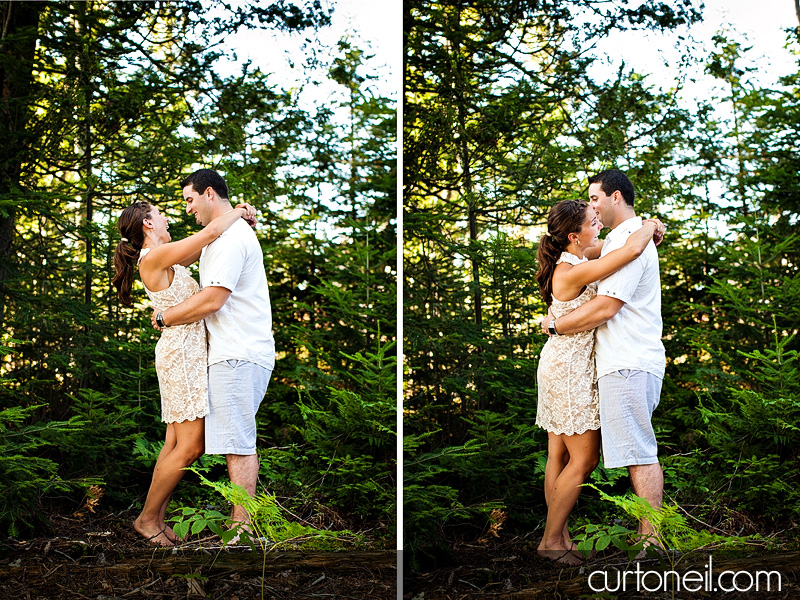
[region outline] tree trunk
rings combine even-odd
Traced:
[[[21,168],[26,150],[25,130],[29,113],[30,100],[29,96],[32,81],[33,63],[38,32],[39,15],[43,5],[38,2],[23,2],[5,1],[0,3],[0,52],[7,57],[0,69],[0,84],[2,88],[0,100],[0,178],[0,198],[9,198],[10,193],[19,189]],[[3,324],[6,301],[6,284],[9,274],[8,268],[12,260],[11,254],[15,225],[16,207],[10,203],[0,203],[0,328]]]
[[[91,111],[93,98],[92,61],[91,50],[85,46],[77,56],[77,61],[79,84],[83,91],[84,112],[82,121],[81,142],[83,149],[83,171],[81,177],[85,183],[85,261],[84,302],[91,311],[92,299],[93,267],[93,256],[94,244],[92,228],[94,207],[93,160],[92,116]],[[85,3],[80,3],[80,18],[77,23],[78,33],[88,39],[92,36],[87,12],[91,8]]]
[[[480,281],[481,263],[481,252],[479,247],[478,202],[474,189],[472,174],[472,159],[470,134],[467,127],[469,118],[470,84],[467,73],[470,60],[461,56],[462,48],[458,35],[451,40],[452,52],[454,100],[457,110],[457,153],[462,172],[461,196],[466,199],[468,215],[469,240],[468,253],[471,264],[474,321],[480,337],[483,325],[482,302],[482,290]],[[484,379],[478,367],[474,380],[477,402],[476,409],[484,409]],[[478,344],[475,361],[481,362],[482,346]],[[462,405],[462,412],[467,415],[471,408],[465,401]],[[462,5],[460,5],[456,21],[457,27],[460,22]]]
[[[478,247],[478,229],[476,200],[473,193],[473,186],[471,168],[471,158],[466,121],[467,117],[466,97],[461,87],[467,84],[461,79],[461,74],[457,72],[456,91],[458,122],[458,153],[462,171],[462,196],[466,198],[468,209],[469,243],[469,252],[472,268],[472,273],[474,317],[478,329],[482,328],[482,293],[480,283],[480,257]],[[458,46],[455,50],[454,62],[458,63]]]

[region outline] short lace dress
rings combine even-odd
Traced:
[[[570,335],[550,336],[541,353],[537,374],[538,384],[538,402],[536,424],[549,432],[559,435],[573,435],[600,428],[599,405],[594,354],[594,329]],[[553,297],[550,311],[557,318],[571,312],[597,295],[597,283],[592,283],[586,287],[580,295],[569,301],[560,301]],[[565,262],[576,265],[586,260],[564,251],[556,263]]]
[[[155,351],[155,363],[161,395],[162,420],[167,423],[189,421],[206,416],[209,412],[207,378],[207,342],[205,326],[203,320],[189,324],[167,327],[162,332]],[[164,290],[152,292],[145,285],[145,290],[151,301],[154,310],[161,311],[178,304],[199,291],[199,286],[186,268],[180,265],[173,265],[174,276],[171,285]],[[139,261],[145,256],[149,249],[142,249]]]

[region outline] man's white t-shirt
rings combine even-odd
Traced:
[[[261,247],[252,228],[240,218],[218,238],[203,249],[199,263],[201,288],[217,286],[231,290],[231,295],[221,309],[204,320],[208,333],[208,366],[228,360],[243,360],[255,363],[274,370],[275,350],[272,328],[271,306]]]
[[[665,351],[662,341],[661,294],[658,255],[652,240],[639,257],[618,271],[599,281],[597,294],[617,298],[625,303],[619,312],[611,319],[597,328],[595,349],[597,373],[598,377],[620,370],[629,369],[650,372],[663,379],[665,371]],[[601,255],[623,246],[630,234],[642,227],[642,219],[634,216],[615,227],[607,236]]]

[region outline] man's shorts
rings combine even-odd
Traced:
[[[210,413],[205,418],[205,453],[210,454],[224,454],[251,455],[256,453],[256,413],[266,393],[272,370],[257,364],[241,360],[229,360],[209,366],[208,371]]]
[[[603,462],[606,468],[615,468],[636,465],[644,465],[657,463],[657,444],[651,421],[652,415],[659,402],[662,383],[661,378],[649,372],[633,370],[620,370],[598,378]]]

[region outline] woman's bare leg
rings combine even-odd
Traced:
[[[548,455],[545,470],[544,489],[546,502],[549,507],[551,495],[557,479],[569,461],[569,453],[563,440],[563,436],[556,435],[552,433],[548,433]]]
[[[151,484],[142,512],[134,522],[134,527],[139,534],[162,546],[168,546],[174,543],[167,534],[164,521],[166,506],[173,491],[184,474],[183,469],[191,465],[204,452],[204,418],[199,418],[194,420],[168,424],[166,441],[155,467]]]
[[[563,440],[563,436],[552,434],[548,434],[549,438],[548,443],[548,457],[545,470],[545,496],[546,504],[549,508],[552,490],[558,477],[561,473],[569,460],[569,454]],[[562,537],[566,546],[574,550],[576,545],[572,542],[567,522],[565,522],[563,530]]]
[[[158,468],[159,462],[174,449],[177,443],[177,439],[173,423],[168,423],[165,441],[159,454],[154,471]],[[166,499],[161,508],[159,515],[159,523],[162,529],[164,529],[167,537],[170,541],[175,542],[176,538],[174,532],[170,526],[166,525],[165,519],[166,515],[166,511],[171,497],[171,495]]]
[[[568,535],[567,520],[581,492],[580,486],[592,472],[599,462],[599,452],[600,436],[598,430],[590,430],[582,434],[557,436],[549,434],[548,452],[552,450],[559,454],[555,463],[560,464],[565,448],[568,458],[567,463],[553,481],[548,494],[546,473],[546,490],[548,513],[545,531],[537,552],[541,556],[570,564],[579,564],[580,556],[573,552],[571,542],[564,537]]]
[[[177,536],[174,531],[170,525],[166,523],[166,514],[167,508],[171,499],[171,493],[165,500],[160,509],[159,514],[159,521],[163,526],[165,534],[170,541],[174,542],[178,541]]]

